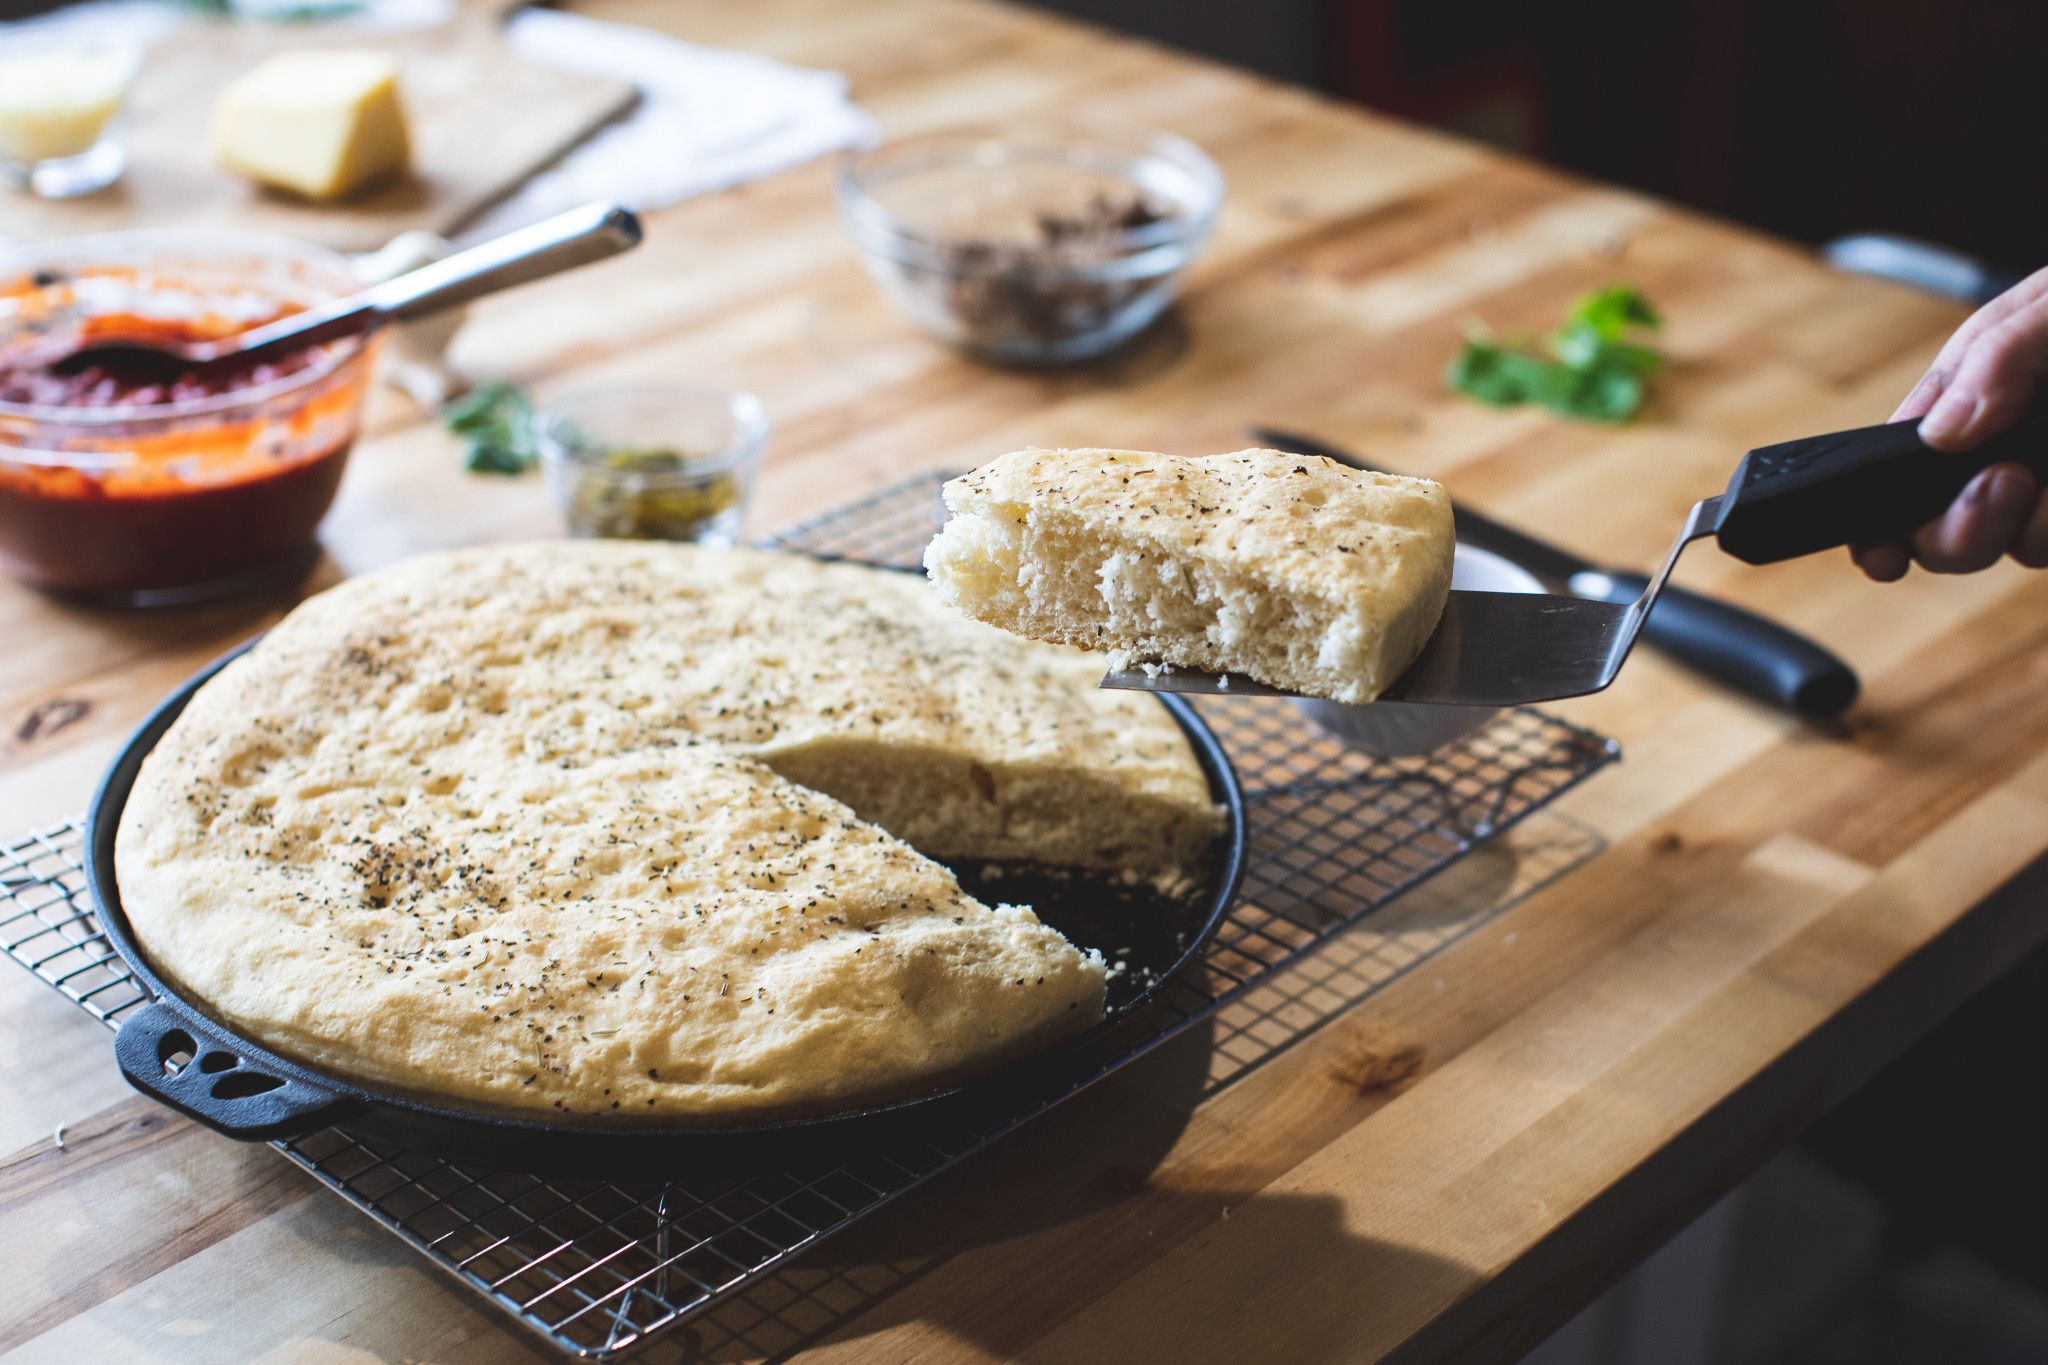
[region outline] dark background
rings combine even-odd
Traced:
[[[1979,256],[2000,267],[2031,268],[2048,260],[2048,2],[2027,0],[1551,0],[1039,0],[1040,6],[1142,34],[1812,243],[1860,230],[1906,233]]]

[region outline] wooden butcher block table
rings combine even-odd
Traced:
[[[1700,546],[1679,579],[1778,616],[1847,655],[1867,684],[1847,722],[1817,730],[1727,694],[1645,651],[1609,693],[1555,710],[1619,741],[1626,756],[1515,833],[1510,845],[1579,841],[1572,868],[1192,1108],[1179,1081],[1198,1031],[834,1243],[835,1275],[897,1287],[811,1340],[820,1360],[1328,1360],[1511,1356],[1559,1323],[2048,933],[2032,877],[2048,841],[2048,580],[2013,570],[1872,586],[1839,555],[1752,569]],[[1790,245],[1149,46],[1006,7],[936,0],[615,1],[587,12],[845,72],[890,134],[1067,111],[1183,132],[1215,155],[1230,198],[1177,319],[1112,363],[1053,375],[994,372],[923,340],[875,294],[839,230],[825,163],[654,214],[643,250],[478,308],[460,359],[550,391],[634,379],[737,383],[761,392],[777,426],[752,515],[759,532],[925,468],[964,467],[1025,443],[1233,450],[1254,420],[1311,431],[1448,483],[1459,497],[1600,559],[1647,565],[1748,446],[1883,419],[1963,313],[1955,304],[1829,270]],[[10,1360],[516,1360],[545,1349],[269,1151],[220,1139],[127,1090],[101,1027],[22,972],[0,968],[0,1353]],[[79,610],[0,585],[0,832],[74,816],[121,738],[159,697],[210,656],[275,619],[282,601],[133,616]],[[1639,421],[1616,430],[1476,407],[1445,392],[1438,376],[1470,317],[1507,332],[1543,330],[1582,290],[1618,279],[1638,284],[1665,315],[1671,366]],[[539,482],[465,476],[452,441],[399,399],[384,397],[342,491],[315,586],[420,549],[552,532],[558,524]]]

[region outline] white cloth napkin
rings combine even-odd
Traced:
[[[507,42],[521,58],[540,64],[633,82],[641,91],[640,103],[620,121],[604,127],[463,230],[463,243],[491,236],[592,200],[612,200],[638,210],[652,209],[774,173],[833,151],[873,141],[873,120],[849,99],[846,77],[837,72],[805,69],[751,54],[702,47],[647,30],[550,10],[530,9],[516,14],[507,25]]]

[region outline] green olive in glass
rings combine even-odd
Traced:
[[[728,547],[737,540],[746,500],[769,428],[759,400],[748,393],[700,388],[645,386],[595,391],[550,405],[536,417],[537,446],[570,533],[574,536],[668,540]]]

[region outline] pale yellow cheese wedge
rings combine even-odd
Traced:
[[[213,136],[215,157],[223,166],[256,181],[321,201],[338,200],[409,165],[411,139],[399,94],[397,64],[391,57],[375,51],[332,49],[285,53],[267,60],[230,85],[216,104]]]

